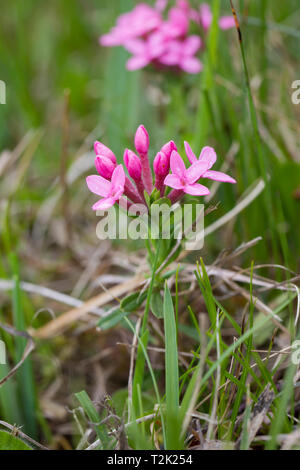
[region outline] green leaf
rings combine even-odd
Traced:
[[[85,391],[81,391],[81,392],[74,394],[83,408],[89,419],[95,426],[95,429],[98,437],[101,441],[103,448],[108,448],[109,438],[105,425],[101,425],[99,424],[101,420],[100,416],[91,400]]]
[[[178,360],[177,335],[174,308],[170,291],[166,281],[165,285],[164,300],[164,319],[165,341],[165,371],[166,393],[166,449],[170,450],[181,449],[183,444],[180,441],[180,427],[178,426],[179,420],[179,381]]]
[[[107,330],[115,326],[125,317],[129,315],[134,312],[137,308],[141,306],[147,295],[147,290],[141,294],[138,292],[131,294],[122,300],[120,304],[120,307],[116,308],[113,312],[99,320],[98,325],[102,330]]]
[[[0,450],[33,450],[33,449],[20,439],[16,437],[12,434],[5,431],[0,431]]]
[[[163,197],[158,199],[157,199],[152,202],[152,204],[160,204],[158,205],[167,204],[170,208],[172,204],[171,203],[170,199],[167,197]]]
[[[156,291],[153,291],[150,302],[150,308],[152,312],[158,319],[163,318],[164,314],[163,313],[163,301],[162,296],[159,290],[154,290]]]

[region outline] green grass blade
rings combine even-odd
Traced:
[[[85,390],[75,394],[77,399],[83,408],[88,417],[90,421],[94,424],[97,435],[101,442],[103,449],[107,449],[109,442],[109,437],[105,425],[99,424],[101,420],[100,416],[91,400]]]
[[[180,449],[180,429],[178,429],[179,403],[179,383],[178,360],[177,337],[177,333],[174,308],[170,291],[166,281],[165,285],[164,298],[164,319],[165,341],[165,371],[166,393],[166,449]]]

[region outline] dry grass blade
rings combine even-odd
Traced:
[[[66,294],[61,293],[55,290],[42,286],[27,282],[20,282],[20,289],[21,289],[29,293],[35,294],[73,307],[80,307],[84,302],[80,300]],[[0,279],[0,290],[9,290],[13,289],[14,285],[14,281],[4,279]],[[95,308],[90,311],[98,315],[103,315],[103,311]]]
[[[274,314],[272,310],[259,299],[257,297],[253,297],[253,301],[257,309],[263,313],[264,315],[268,315],[271,316],[271,319],[274,324],[289,336],[290,334],[289,330],[280,323],[281,321],[280,317]],[[239,293],[246,299],[250,302],[251,300],[251,296],[249,292],[236,284],[234,282],[227,280],[224,281],[235,291]]]
[[[16,329],[10,326],[0,323],[0,328],[4,329],[5,331],[14,336],[18,336],[26,338],[28,341],[25,348],[22,356],[20,360],[11,370],[5,377],[0,380],[0,387],[5,383],[13,376],[14,376],[17,371],[24,362],[29,355],[34,349],[35,345],[33,340],[29,334],[25,332],[16,330]]]
[[[103,306],[110,302],[113,299],[126,293],[130,292],[142,284],[145,280],[144,273],[139,273],[131,279],[108,290],[90,299],[81,306],[64,313],[59,317],[51,321],[44,326],[32,332],[33,336],[40,339],[52,337],[63,332],[92,310],[97,307]]]

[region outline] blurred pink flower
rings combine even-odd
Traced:
[[[172,7],[169,12],[167,20],[161,24],[160,28],[160,32],[168,39],[172,39],[180,37],[184,37],[187,35],[189,27],[189,15],[185,9],[181,7]]]
[[[167,6],[168,2],[168,0],[156,0],[155,7],[156,10],[160,12],[163,12]]]
[[[134,55],[127,61],[126,66],[128,70],[136,70],[144,67],[154,61],[158,59],[166,49],[166,41],[165,37],[162,33],[158,32],[154,32],[145,39],[134,39],[126,43],[125,46],[126,49]]]
[[[202,3],[204,4],[201,4],[199,10],[199,14],[197,11],[193,11],[192,16],[194,20],[198,23],[200,23],[205,31],[206,31],[210,28],[213,18],[213,16],[210,5],[206,3]],[[234,27],[235,25],[234,19],[233,16],[224,16],[219,19],[219,25],[221,29],[226,30]]]
[[[233,17],[229,15],[228,16],[224,16],[220,18],[219,23],[220,28],[224,30],[230,29],[235,27],[235,22]]]
[[[88,187],[90,191],[99,196],[104,197],[101,199],[92,206],[92,210],[104,210],[108,209],[114,205],[114,203],[120,199],[124,192],[125,179],[125,175],[124,170],[122,165],[118,165],[113,172],[111,182],[101,176],[95,175],[91,175],[86,178],[86,182]]]
[[[167,175],[164,181],[164,184],[173,188],[176,190],[181,190],[185,193],[192,195],[199,196],[207,195],[211,192],[206,187],[195,182],[205,173],[209,166],[208,162],[204,161],[197,161],[191,165],[187,170],[185,165],[180,155],[175,151],[173,151],[171,156],[170,163],[172,174]]]
[[[202,69],[202,63],[198,58],[194,56],[195,54],[201,46],[201,41],[200,37],[195,35],[191,35],[182,41],[178,40],[173,40],[168,43],[166,52],[160,57],[160,62],[165,65],[172,66],[177,66],[186,72],[194,74],[200,72]]]
[[[102,46],[114,46],[123,45],[130,40],[147,34],[159,27],[162,21],[162,18],[159,12],[155,9],[144,3],[139,4],[130,12],[123,14],[118,18],[116,26],[113,27],[109,33],[100,37],[99,41]]]
[[[236,183],[236,180],[226,174],[222,172],[210,170],[211,167],[213,166],[217,159],[216,152],[212,147],[206,146],[203,148],[198,159],[187,142],[184,143],[186,154],[191,164],[195,164],[196,162],[200,162],[208,164],[207,170],[200,177],[205,178],[211,179],[217,181],[231,183]]]
[[[202,69],[202,63],[195,55],[201,45],[201,40],[199,36],[188,36],[190,20],[194,21],[206,31],[210,28],[213,16],[210,5],[203,2],[198,10],[191,8],[188,0],[177,0],[174,6],[168,10],[166,19],[161,15],[166,11],[168,0],[157,0],[154,8],[145,3],[140,3],[131,11],[120,16],[116,24],[109,33],[100,37],[99,41],[102,46],[116,46],[121,45],[134,55],[126,62],[127,69],[133,71],[144,67],[150,64],[174,67],[178,67],[188,73],[199,73]],[[230,16],[220,17],[219,23],[220,29],[228,29],[234,27],[234,19]]]

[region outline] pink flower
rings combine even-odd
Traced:
[[[95,175],[91,175],[86,178],[87,185],[90,191],[97,195],[104,197],[101,199],[92,206],[92,210],[105,210],[113,206],[115,202],[119,200],[124,192],[125,178],[125,174],[122,165],[118,165],[113,172],[112,177],[110,182],[101,176]]]
[[[134,181],[139,194],[140,200],[141,202],[145,202],[144,199],[144,194],[145,188],[144,183],[142,177],[142,166],[141,161],[135,153],[130,150],[126,149],[124,153],[124,162],[130,176]],[[125,191],[128,187],[125,182]]]
[[[193,74],[198,73],[202,70],[202,64],[200,60],[193,55],[197,52],[201,45],[201,38],[195,35],[192,35],[182,41],[178,40],[174,40],[170,41],[167,47],[167,51],[160,58],[160,62],[165,65],[172,66],[177,66],[189,73]]]
[[[206,170],[201,176],[202,178],[206,178],[221,182],[236,183],[236,180],[224,173],[217,171],[213,171],[209,169],[215,164],[217,158],[215,150],[211,147],[206,146],[202,150],[198,159],[187,142],[184,143],[186,154],[189,160],[192,165],[198,162],[206,163],[208,165]]]
[[[124,153],[124,162],[128,171],[129,175],[134,181],[139,180],[141,180],[142,171],[142,167],[141,162],[137,155],[133,152],[130,150],[126,149]]]
[[[166,38],[173,39],[186,36],[188,32],[189,24],[189,17],[188,13],[183,6],[179,6],[171,8],[168,15],[168,19],[160,27],[160,31],[164,34]]]
[[[213,17],[210,5],[206,3],[202,3],[200,7],[200,14],[199,16],[201,24],[204,29],[204,30],[208,30],[210,28],[213,18]]]
[[[116,166],[116,163],[115,163],[108,157],[100,155],[97,155],[95,159],[95,165],[96,169],[100,176],[101,176],[106,179],[111,179],[114,170]]]
[[[137,129],[135,136],[134,143],[135,141],[135,147],[137,151],[140,155],[145,155],[148,153],[149,147],[149,135],[146,129],[143,125],[140,125]]]
[[[126,49],[134,55],[127,62],[126,66],[128,70],[136,70],[144,67],[149,64],[153,61],[157,60],[162,55],[166,48],[166,41],[164,36],[159,32],[154,32],[148,36],[145,40],[139,39],[135,39],[130,41],[125,44]]]
[[[163,152],[168,158],[169,160],[173,150],[177,151],[177,148],[174,142],[175,141],[169,141],[161,148],[161,152]]]
[[[152,173],[151,170],[148,156],[149,144],[149,136],[147,131],[143,125],[140,125],[137,130],[135,136],[135,147],[140,157],[142,168],[142,177],[145,189],[147,190],[148,194],[151,194],[153,187]]]
[[[206,3],[202,3],[200,7],[199,12],[198,19],[194,11],[193,15],[195,20],[200,23],[205,31],[206,31],[210,28],[213,18],[213,17],[210,5]],[[235,26],[234,18],[231,16],[224,16],[219,19],[219,25],[221,29],[226,30],[231,28]]]
[[[163,12],[165,9],[167,5],[168,1],[169,0],[156,0],[155,7],[156,10],[160,12]]]
[[[208,162],[204,161],[197,161],[193,164],[187,170],[182,159],[179,154],[175,151],[173,151],[171,156],[170,163],[172,174],[167,175],[164,181],[164,184],[173,188],[176,190],[181,190],[185,193],[197,196],[209,195],[210,191],[206,187],[195,182],[205,173],[209,166]]]
[[[160,13],[155,9],[144,3],[140,3],[132,11],[122,15],[118,18],[116,26],[112,28],[110,32],[100,37],[99,43],[104,46],[114,46],[123,45],[130,40],[145,35],[159,27],[162,21]]]
[[[165,153],[161,151],[159,152],[158,152],[155,158],[153,163],[153,167],[155,175],[155,185],[156,189],[160,191],[160,196],[163,196],[165,191],[164,182],[166,176],[169,172],[170,166],[170,157]]]
[[[161,151],[159,152],[158,152],[155,158],[153,163],[153,167],[155,175],[164,177],[169,173],[170,163],[170,158],[168,158],[166,154]]]
[[[118,163],[114,154],[110,149],[100,142],[98,141],[97,140],[94,144],[94,149],[96,156],[98,155],[107,157],[108,158],[115,164]]]

